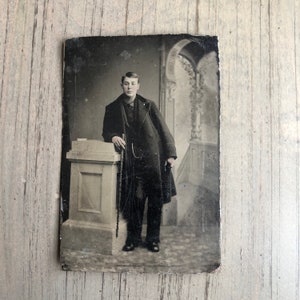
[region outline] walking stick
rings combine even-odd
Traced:
[[[116,231],[116,238],[118,238],[119,227],[120,211],[121,200],[122,192],[122,183],[123,175],[124,157],[124,150],[121,146],[120,161],[120,169],[119,182],[118,193],[117,210],[117,214]],[[122,139],[125,140],[125,135],[123,132],[122,137]]]

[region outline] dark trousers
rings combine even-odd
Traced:
[[[131,210],[127,220],[127,242],[137,244],[141,243],[141,237],[143,221],[144,212],[146,200],[148,200],[147,215],[147,225],[146,242],[160,242],[160,229],[162,209],[162,203],[161,198],[151,192],[149,181],[151,184],[151,178],[147,177],[143,177],[137,174],[135,178],[135,195],[132,200],[131,206]]]

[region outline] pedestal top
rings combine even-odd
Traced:
[[[115,163],[120,161],[120,154],[116,152],[113,143],[107,143],[102,141],[96,140],[78,140],[72,142],[72,149],[67,154],[67,158],[71,161],[92,161],[100,163]]]

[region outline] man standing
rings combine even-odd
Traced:
[[[146,245],[149,250],[153,252],[159,251],[161,217],[163,204],[169,202],[172,196],[176,194],[174,182],[170,168],[173,167],[176,157],[176,152],[174,140],[161,114],[153,101],[145,99],[137,93],[140,86],[139,77],[136,73],[128,72],[121,78],[121,86],[124,92],[117,99],[106,107],[103,126],[103,137],[106,142],[113,142],[118,150],[124,150],[124,164],[122,178],[122,192],[120,209],[127,223],[127,239],[122,251],[132,251],[136,247],[142,244],[142,236],[141,238],[145,202],[147,198],[148,200]]]

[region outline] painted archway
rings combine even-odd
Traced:
[[[178,41],[166,52],[164,81],[165,91],[161,100],[161,107],[167,123],[175,138],[178,149],[184,148],[184,152],[181,151],[177,166],[174,171],[178,189],[177,202],[165,212],[165,220],[169,221],[168,215],[176,216],[176,224],[198,226],[200,221],[202,227],[211,222],[216,221],[218,213],[219,189],[219,155],[218,148],[219,138],[218,134],[219,124],[219,97],[217,49],[212,49],[211,45],[207,45],[200,40],[184,38]],[[189,106],[190,110],[189,119],[190,127],[189,131],[182,123],[182,112],[185,107],[181,105]],[[185,93],[185,97],[180,96],[180,81],[184,81],[189,88],[189,93]],[[187,146],[181,147],[183,143],[184,136],[188,139]],[[205,199],[198,199],[200,195],[205,195]]]

